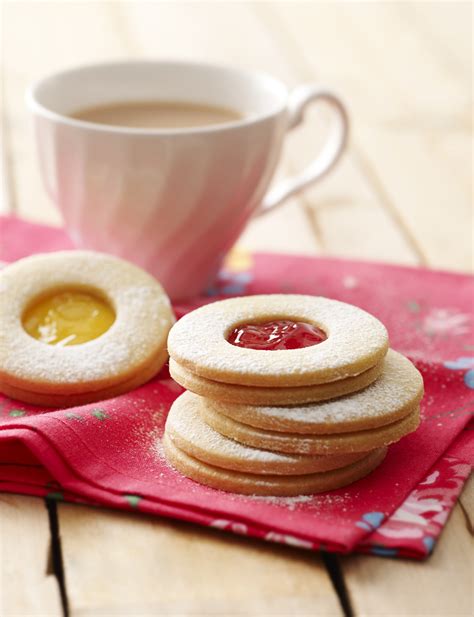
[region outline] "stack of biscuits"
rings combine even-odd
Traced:
[[[185,476],[214,488],[244,494],[287,496],[316,493],[343,487],[367,475],[383,461],[388,446],[417,428],[424,381],[419,372],[407,358],[389,348],[388,333],[379,320],[355,306],[321,297],[276,294],[229,299],[204,306],[183,317],[171,330],[168,341],[171,376],[187,389],[174,403],[167,419],[163,441],[168,462]],[[251,331],[253,339],[252,347],[246,346],[245,337]]]

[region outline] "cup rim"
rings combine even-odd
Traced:
[[[33,82],[26,90],[25,99],[27,105],[34,114],[40,115],[54,121],[79,128],[108,133],[117,133],[133,135],[154,136],[187,135],[194,134],[213,133],[236,130],[259,123],[272,117],[276,116],[286,109],[288,101],[288,89],[282,81],[265,72],[246,70],[234,66],[210,62],[204,62],[181,59],[126,59],[103,62],[91,63],[79,65],[50,74]],[[270,110],[251,117],[215,125],[196,127],[159,128],[140,128],[94,123],[73,118],[50,109],[37,100],[37,90],[46,82],[70,74],[90,69],[122,66],[145,65],[171,65],[191,67],[200,67],[223,70],[249,78],[264,81],[280,91],[282,100]]]

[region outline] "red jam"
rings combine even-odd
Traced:
[[[298,349],[316,345],[327,339],[327,335],[320,329],[313,325],[302,322],[295,322],[288,320],[278,320],[259,324],[248,324],[239,326],[234,329],[227,338],[228,342],[236,346],[258,350],[285,350]]]

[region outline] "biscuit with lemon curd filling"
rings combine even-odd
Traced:
[[[27,403],[49,407],[70,407],[88,404],[100,400],[109,399],[137,388],[151,379],[159,372],[167,360],[168,356],[166,351],[160,353],[148,366],[136,375],[125,381],[107,388],[96,391],[82,392],[65,395],[61,394],[27,391],[3,383],[1,387],[4,394],[14,399],[20,400]]]
[[[90,251],[61,251],[54,253],[36,255],[18,261],[0,271],[0,291],[3,301],[0,305],[0,318],[3,328],[0,338],[0,391],[30,403],[47,404],[47,396],[54,405],[67,406],[114,396],[143,383],[157,373],[167,360],[166,339],[174,320],[168,297],[155,279],[139,268],[119,258]]]

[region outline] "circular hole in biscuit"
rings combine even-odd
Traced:
[[[33,299],[26,308],[22,317],[22,327],[32,337],[45,344],[61,346],[78,345],[100,337],[110,328],[116,319],[116,315],[111,303],[105,296],[96,290],[88,288],[75,287],[50,290]]]
[[[320,344],[328,338],[326,332],[318,326],[304,321],[288,318],[274,318],[263,321],[243,323],[232,326],[227,333],[226,338],[227,342],[238,347],[267,351],[278,350],[289,350],[300,349]]]

